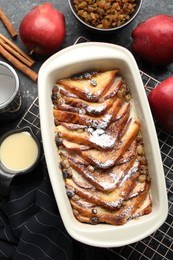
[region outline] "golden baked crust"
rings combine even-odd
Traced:
[[[55,139],[61,161],[60,165],[63,173],[65,186],[74,215],[79,221],[92,224],[105,223],[115,225],[120,225],[124,224],[131,219],[150,213],[152,208],[150,193],[150,180],[144,146],[140,128],[140,123],[133,108],[131,94],[121,75],[119,74],[119,70],[109,70],[111,71],[82,73],[67,79],[58,80],[52,91],[53,112],[55,121]]]
[[[69,91],[77,95],[81,98],[85,100],[92,101],[98,101],[107,91],[110,87],[114,81],[115,77],[118,72],[117,68],[116,70],[112,70],[103,72],[91,72],[77,75],[73,77],[66,79],[62,79],[57,82],[58,84],[63,86]]]

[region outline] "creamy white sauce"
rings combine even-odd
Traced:
[[[37,143],[36,142],[29,132],[25,131],[24,132],[16,133],[9,135],[2,143],[0,147],[0,159],[2,164],[8,169],[14,171],[21,171],[26,170],[32,166],[36,161],[38,156],[38,152],[39,152]]]

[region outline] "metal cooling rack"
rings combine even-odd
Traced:
[[[163,130],[156,126],[156,129],[158,137],[164,169],[166,181],[168,197],[169,201],[169,213],[167,218],[164,224],[156,231],[150,236],[136,243],[127,246],[116,248],[106,249],[110,255],[110,259],[129,260],[172,260],[173,258],[173,135],[167,133],[163,131]],[[38,137],[41,141],[40,120],[39,115],[38,96],[28,109],[19,122],[17,126],[19,128],[26,126],[30,126],[33,131]],[[151,77],[147,74],[141,71],[140,71],[144,86],[147,92],[148,92],[159,84],[159,81]],[[80,36],[75,43],[85,42],[88,40]]]

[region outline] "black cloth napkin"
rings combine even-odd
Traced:
[[[41,162],[39,166],[29,174],[16,177],[13,181],[11,185],[10,193],[8,197],[0,197],[0,260],[6,259],[21,260],[46,260],[50,259],[67,260],[76,260],[80,259],[85,260],[91,260],[98,259],[100,260],[113,259],[109,251],[105,249],[88,246],[76,241],[69,236],[63,225],[54,197],[48,174],[45,165]]]

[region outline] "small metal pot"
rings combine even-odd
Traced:
[[[26,105],[26,103],[21,92],[19,80],[18,76],[16,72],[11,66],[4,62],[0,61],[0,112],[0,122],[3,123],[8,123],[15,120],[21,116],[25,109]]]

